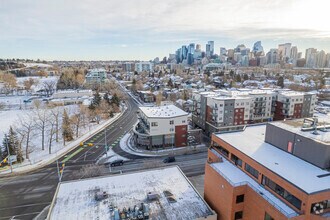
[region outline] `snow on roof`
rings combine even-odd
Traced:
[[[263,187],[261,186],[254,180],[227,160],[219,154],[213,149],[211,151],[217,155],[222,158],[223,162],[213,163],[212,162],[211,167],[227,180],[229,180],[230,184],[234,186],[244,185],[248,185],[258,193],[265,199],[271,203],[275,203],[277,206],[274,207],[280,207],[279,211],[286,215],[291,215],[295,216],[298,215],[296,212],[283,202]]]
[[[330,190],[330,176],[320,178],[317,176],[327,174],[330,172],[321,169],[311,164],[268,143],[264,142],[266,127],[266,125],[259,125],[257,126],[253,126],[247,127],[244,131],[216,134],[217,138],[218,137],[265,167],[301,189],[307,193],[312,193],[324,190]]]
[[[166,106],[148,107],[139,107],[142,112],[147,116],[145,117],[154,118],[169,118],[181,116],[187,116],[188,114],[188,113],[177,107],[173,105],[164,105]]]
[[[272,125],[279,127],[284,129],[302,136],[308,138],[330,145],[330,131],[326,131],[326,132],[318,130],[318,135],[313,134],[313,131],[302,131],[301,129],[304,123],[304,119],[302,118],[300,119],[281,121],[272,122]],[[320,126],[321,127],[325,125],[328,126],[330,125],[330,117],[326,115],[325,117],[318,117],[318,127]]]
[[[126,209],[138,206],[142,203],[149,205],[149,219],[185,219],[189,220],[214,215],[203,199],[197,192],[178,167],[168,167],[148,171],[138,172],[127,174],[102,177],[73,181],[63,182],[59,184],[58,189],[49,212],[49,216],[51,220],[62,219],[112,219],[109,205],[117,206],[120,211],[125,207]],[[109,197],[101,201],[96,201],[94,196],[96,192],[107,193]],[[151,201],[147,200],[147,194],[151,192],[158,195],[157,201]],[[177,202],[170,203],[164,193],[164,191],[169,191]]]

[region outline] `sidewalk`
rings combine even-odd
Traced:
[[[138,148],[132,143],[132,135],[131,133],[127,133],[120,141],[120,148],[127,153],[139,156],[150,157],[161,157],[171,155],[179,155],[195,153],[205,151],[206,147],[204,144],[199,144],[201,145],[183,147],[175,148],[177,147],[167,149],[155,150],[146,150]]]
[[[32,164],[26,163],[22,165],[20,163],[18,166],[13,165],[13,172],[12,174],[9,166],[7,166],[6,169],[0,170],[0,176],[6,176],[23,173],[30,172],[43,167],[62,157],[63,156],[68,152],[77,147],[78,147],[81,142],[85,142],[87,140],[95,134],[99,132],[111,124],[119,118],[120,118],[122,114],[126,111],[126,107],[125,107],[122,112],[118,113],[112,118],[105,121],[101,124],[100,124],[94,129],[90,131],[76,139],[70,142],[64,147],[58,151],[53,153],[46,158],[36,163]]]

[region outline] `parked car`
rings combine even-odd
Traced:
[[[124,161],[122,159],[118,159],[111,162],[107,163],[105,163],[105,166],[111,166],[111,167],[115,166],[119,166],[123,165]]]
[[[174,156],[171,156],[166,158],[162,161],[165,163],[171,163],[176,161]]]

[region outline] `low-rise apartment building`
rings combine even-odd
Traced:
[[[85,79],[87,84],[94,83],[103,83],[105,82],[107,78],[107,74],[105,69],[90,69],[85,77]]]
[[[192,120],[194,125],[203,129],[207,134],[224,129],[236,129],[247,124],[277,120],[281,120],[285,118],[291,118],[312,117],[316,99],[316,94],[289,91],[267,90],[257,90],[241,89],[236,91],[218,90],[207,92],[194,92],[192,96],[194,104],[193,105]]]
[[[169,147],[178,147],[187,146],[188,118],[188,113],[173,105],[164,105],[166,106],[148,107],[139,107],[138,119],[139,119],[138,123],[133,127],[135,145],[136,144],[147,149]]]
[[[330,218],[330,163],[330,132],[322,131],[322,126],[314,126],[314,119],[308,119],[309,124],[304,119],[273,122],[263,125],[248,126],[245,130],[213,134],[211,144],[208,153],[208,161],[205,167],[204,198],[217,213],[219,220],[235,220],[244,219],[267,220],[325,220]],[[319,134],[314,134],[315,128]],[[330,127],[329,123],[325,126]]]

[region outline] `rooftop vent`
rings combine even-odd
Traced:
[[[148,200],[151,201],[156,200],[160,197],[159,196],[156,192],[148,192],[147,197]]]
[[[104,200],[105,199],[109,197],[110,196],[106,193],[108,192],[103,191],[105,192],[96,192],[95,196],[95,200],[98,201]]]

